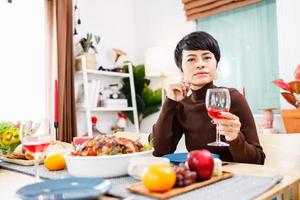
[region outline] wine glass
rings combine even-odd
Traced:
[[[206,99],[205,99],[207,111],[209,116],[213,119],[224,119],[221,114],[220,112],[228,112],[230,108],[231,103],[230,96],[228,89],[224,88],[214,88],[212,89],[208,89],[206,95]],[[226,143],[220,140],[219,126],[217,123],[216,130],[216,141],[211,143],[206,144],[212,146],[228,146],[230,145]]]
[[[45,151],[49,144],[51,139],[50,132],[46,130],[48,129],[41,128],[37,130],[32,129],[29,127],[24,127],[22,131],[22,139],[21,139],[23,147],[29,152],[33,154],[34,156],[35,176],[36,182],[40,181],[39,174],[39,163],[42,153]]]

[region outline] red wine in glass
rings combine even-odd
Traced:
[[[23,147],[28,151],[32,153],[41,153],[45,151],[49,144],[49,142],[29,142],[24,144],[23,143]]]
[[[50,134],[46,134],[36,135],[25,134],[22,139],[22,144],[25,149],[31,153],[34,154],[34,160],[35,172],[35,176],[37,183],[39,180],[39,158],[41,154],[45,151],[49,144],[51,139]]]
[[[213,119],[224,119],[224,118],[221,114],[221,112],[227,112],[230,110],[228,109],[220,109],[208,108],[207,111],[208,111],[208,115]]]
[[[205,101],[208,114],[212,119],[224,119],[224,118],[221,114],[221,112],[228,112],[230,108],[231,103],[229,90],[225,88],[213,88],[207,90],[206,97]],[[210,146],[228,146],[230,145],[222,141],[221,140],[219,132],[219,127],[217,123],[216,132],[216,141],[208,144]]]

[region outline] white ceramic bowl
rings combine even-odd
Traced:
[[[68,171],[71,176],[80,177],[98,177],[105,178],[126,175],[129,162],[132,158],[150,156],[148,157],[152,157],[153,150],[145,151],[136,153],[126,154],[113,155],[109,156],[75,156],[65,155],[65,159]],[[140,133],[119,132],[114,135],[120,137],[127,138],[135,141],[139,139],[142,144],[148,144],[148,134]]]
[[[132,158],[149,156],[152,156],[152,150],[146,151],[128,154],[123,154],[107,156],[77,156],[65,155],[65,159],[68,171],[71,176],[80,177],[98,177],[105,178],[126,175],[129,162]]]

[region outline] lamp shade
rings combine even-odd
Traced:
[[[176,66],[174,59],[174,47],[164,46],[162,47],[153,47],[146,50],[145,59],[145,71],[147,76],[154,77],[165,76],[178,75],[178,69]]]

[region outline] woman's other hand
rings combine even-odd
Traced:
[[[171,84],[169,86],[167,90],[167,96],[168,98],[178,102],[184,99],[187,94],[189,90],[189,84],[182,82],[181,83]]]
[[[231,141],[237,138],[240,131],[241,125],[239,118],[235,115],[229,112],[221,112],[221,116],[225,118],[226,119],[214,119],[214,123],[219,124],[219,133],[222,135],[224,135],[227,141]]]

